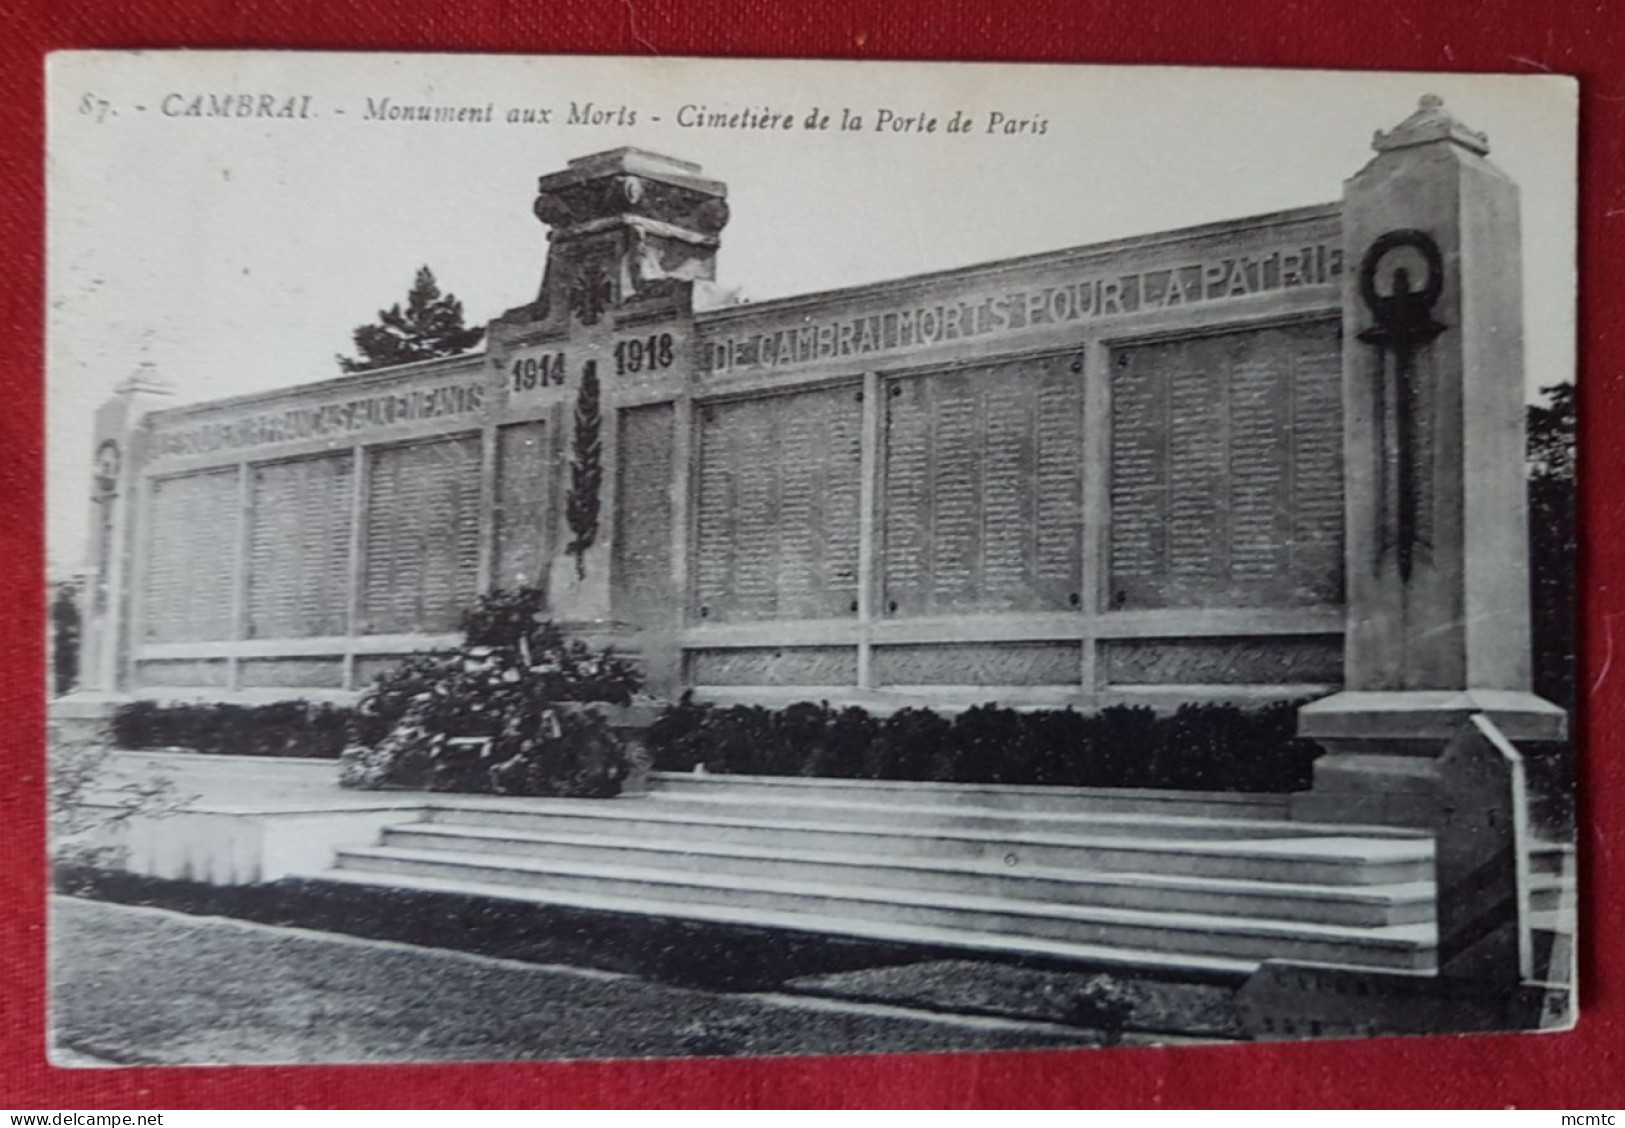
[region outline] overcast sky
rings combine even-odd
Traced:
[[[1573,377],[1575,127],[1572,85],[1557,78],[1177,69],[444,56],[153,53],[55,56],[49,90],[48,561],[71,567],[82,555],[93,408],[144,359],[175,385],[177,404],[336,376],[335,354],[352,352],[351,330],[405,295],[418,265],[428,264],[476,324],[535,297],[545,257],[545,230],[531,213],[536,178],[588,153],[630,144],[695,161],[728,186],[733,219],[724,233],[718,280],[756,301],[1332,200],[1369,157],[1372,131],[1400,122],[1424,93],[1439,93],[1459,119],[1490,136],[1492,160],[1520,184],[1523,202],[1527,356],[1530,388]],[[678,125],[684,105],[729,112],[762,107],[794,115],[794,130],[715,130]],[[367,120],[367,106],[388,97],[394,104],[492,107],[494,121],[439,124]],[[311,116],[289,120],[169,117],[211,94],[241,96]],[[878,109],[939,119],[936,133],[875,131]],[[599,126],[567,123],[571,104],[631,112]],[[549,108],[549,125],[507,123],[509,109]],[[991,114],[1036,123],[1023,133],[987,132]],[[828,133],[801,129],[814,107],[833,116]],[[836,130],[843,106],[863,116],[863,131]],[[968,135],[943,132],[956,110],[974,122]]]

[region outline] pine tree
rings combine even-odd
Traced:
[[[354,330],[353,339],[360,357],[338,357],[343,372],[353,373],[459,354],[480,345],[484,332],[482,327],[469,328],[464,325],[462,304],[451,294],[442,295],[431,270],[426,266],[419,268],[404,311],[399,303],[379,312],[377,323],[360,326]]]

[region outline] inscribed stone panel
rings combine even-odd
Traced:
[[[1077,685],[1080,681],[1080,644],[1075,642],[1047,642],[1043,643],[922,645],[876,647],[873,656],[873,672],[877,685]]]
[[[714,686],[756,686],[789,685],[838,686],[855,684],[857,674],[857,655],[854,647],[808,647],[796,648],[750,647],[746,648],[695,650],[688,653],[688,680],[690,684]]]
[[[366,541],[362,626],[365,633],[449,632],[458,629],[461,613],[475,598],[478,575],[480,438],[476,433],[448,439],[377,449],[370,460],[365,537]]]
[[[147,554],[143,583],[143,639],[155,643],[226,640],[234,636],[232,613],[239,545],[240,511],[237,468],[231,468],[156,480],[152,483]]]
[[[846,617],[856,611],[862,416],[861,391],[847,386],[710,405],[700,409],[695,562],[695,616],[710,622]]]
[[[1338,683],[1342,677],[1342,640],[1335,636],[1274,636],[1270,637],[1106,640],[1101,645],[1109,683],[1120,685],[1204,685]]]
[[[498,432],[498,458],[495,524],[496,534],[495,573],[497,586],[509,590],[546,583],[553,516],[553,475],[549,472],[545,425],[540,420],[501,427]]]
[[[341,688],[343,681],[343,663],[338,658],[278,658],[274,659],[247,659],[239,661],[238,680],[241,687]]]
[[[225,660],[160,660],[135,663],[134,681],[138,688],[180,687],[191,688],[225,688],[229,680],[229,668]]]
[[[884,612],[896,616],[1070,609],[1081,601],[1081,573],[1083,376],[1073,357],[1056,357],[894,380],[887,387],[884,462]]]
[[[1343,534],[1340,329],[1333,323],[1266,328],[1117,350],[1112,362],[1111,525],[1109,560],[1111,605],[1118,608],[1319,606],[1341,602]]]
[[[656,404],[621,411],[612,587],[617,617],[633,622],[669,617],[673,606],[671,576],[673,433],[674,408],[669,404]]]
[[[347,453],[254,466],[250,473],[250,532],[247,635],[251,638],[285,638],[346,634],[350,575],[351,504],[353,457]]]

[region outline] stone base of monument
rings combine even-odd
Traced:
[[[1415,831],[1306,826],[1281,819],[1282,797],[1169,793],[654,773],[649,794],[610,802],[435,796],[425,817],[386,828],[372,843],[338,849],[333,867],[306,876],[325,887],[455,893],[503,902],[685,920],[701,925],[905,944],[927,949],[1242,980],[1268,957],[1418,971],[1434,967],[1430,843]]]
[[[1316,764],[1313,790],[1291,798],[1291,817],[1318,824],[1406,826],[1429,833],[1434,840],[1439,966],[1432,974],[1366,971],[1276,960],[1266,961],[1239,994],[1250,1030],[1256,1037],[1340,1036],[1559,1027],[1569,1023],[1571,932],[1534,927],[1550,913],[1541,898],[1558,889],[1563,877],[1544,872],[1555,848],[1532,837],[1523,763],[1513,741],[1554,740],[1565,736],[1566,714],[1530,694],[1499,691],[1342,693],[1300,709],[1299,734],[1319,741],[1328,751]]]
[[[1562,740],[1566,734],[1566,713],[1532,694],[1493,690],[1454,691],[1342,692],[1304,706],[1299,712],[1298,735],[1321,744],[1327,751],[1315,764],[1313,789],[1292,796],[1291,816],[1308,822],[1430,827],[1438,820],[1439,797],[1448,783],[1440,777],[1440,754],[1477,716],[1488,720],[1508,743]]]
[[[48,723],[52,741],[65,745],[102,742],[106,739],[115,711],[130,700],[127,695],[80,691],[49,701],[47,709]]]

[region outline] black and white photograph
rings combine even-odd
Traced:
[[[47,96],[47,470],[50,1047],[56,1066],[252,1065],[831,1055],[1194,1044],[1569,1029],[1577,1022],[1575,549],[1576,83],[1565,76],[656,58],[79,51],[50,57]]]

